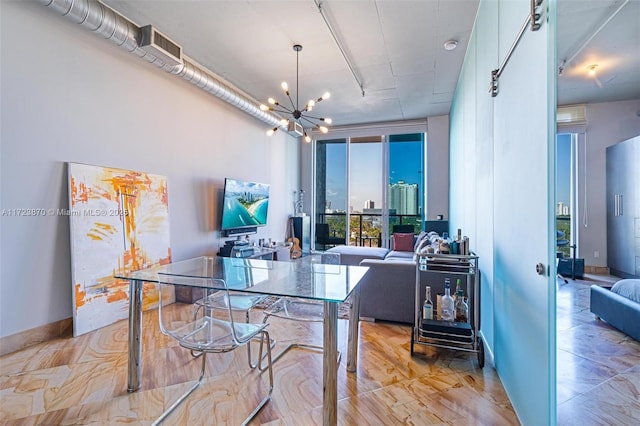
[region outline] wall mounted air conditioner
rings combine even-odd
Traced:
[[[148,25],[140,28],[142,36],[139,47],[167,64],[174,66],[183,63],[181,52],[183,51],[179,45],[158,31],[151,25]]]

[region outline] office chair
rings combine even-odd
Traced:
[[[414,225],[404,224],[400,224],[402,225],[393,225],[392,228],[392,233],[415,233],[415,230]]]
[[[316,243],[323,245],[323,249],[325,249],[329,246],[333,247],[337,245],[341,245],[345,243],[344,238],[330,235],[330,231],[329,224],[325,223],[316,223]]]

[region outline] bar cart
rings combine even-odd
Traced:
[[[479,335],[480,323],[480,279],[478,265],[478,257],[473,253],[468,255],[421,253],[416,253],[416,280],[415,315],[413,331],[411,337],[411,353],[413,357],[415,345],[423,345],[464,351],[476,353],[480,369],[484,367],[484,348],[482,339]],[[439,309],[437,298],[433,300],[434,306],[434,319],[422,319],[422,306],[425,296],[425,287],[430,286],[433,294],[444,293],[444,278],[450,278],[453,286],[457,279],[461,279],[469,307],[469,322],[441,321],[436,313]]]

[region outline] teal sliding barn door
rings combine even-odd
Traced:
[[[554,127],[555,103],[554,48],[551,44],[554,19],[546,20],[552,15],[556,3],[545,1],[543,5],[551,8],[544,12],[541,29],[534,32],[527,27],[498,80],[498,95],[494,99],[494,315],[495,363],[500,377],[523,425],[547,425],[555,423],[555,285],[553,205],[555,191],[553,163],[555,158]],[[499,1],[499,50],[501,63],[529,12],[529,1]]]

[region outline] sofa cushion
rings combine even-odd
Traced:
[[[640,303],[640,279],[623,279],[616,282],[611,289],[611,291],[620,295],[635,302]]]
[[[403,261],[414,261],[414,253],[410,251],[401,251],[393,250],[388,253],[384,259],[386,261],[402,260]]]
[[[342,265],[359,265],[362,260],[367,259],[384,259],[389,250],[385,248],[350,246],[342,245],[340,246],[336,246],[327,250],[326,252],[339,253],[341,258],[340,261]]]
[[[393,247],[394,251],[413,252],[414,248],[414,233],[393,233]]]
[[[424,239],[427,238],[427,233],[426,231],[422,231],[415,239],[413,250],[415,252],[423,242]]]

